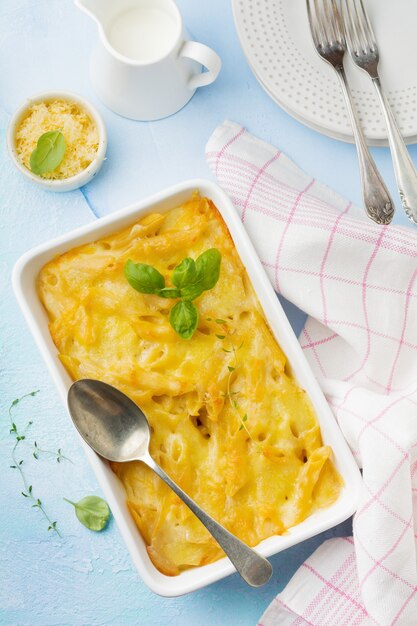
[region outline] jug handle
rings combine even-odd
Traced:
[[[207,68],[207,72],[202,72],[192,76],[188,83],[188,87],[192,90],[211,84],[216,80],[221,68],[221,60],[217,53],[207,46],[201,43],[192,41],[186,41],[183,45],[179,53],[181,57],[189,58],[196,61],[200,64]]]

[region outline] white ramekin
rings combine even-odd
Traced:
[[[188,180],[128,207],[39,246],[23,255],[16,263],[13,273],[13,285],[16,297],[32,333],[65,404],[69,387],[73,382],[60,360],[49,331],[47,314],[38,296],[37,289],[38,274],[43,265],[57,256],[73,248],[120,231],[146,215],[154,212],[163,213],[183,203],[196,190],[213,201],[224,219],[254,288],[273,334],[287,357],[290,368],[298,382],[307,393],[317,414],[324,443],[332,447],[336,466],[344,483],[339,499],[329,507],[318,510],[281,536],[273,536],[261,542],[256,548],[261,555],[268,557],[339,524],[353,514],[358,505],[361,479],[358,467],[317,382],[251,242],[229,197],[215,184],[207,180]],[[156,593],[168,597],[188,593],[227,576],[236,570],[226,557],[212,563],[183,571],[177,576],[167,576],[158,571],[149,558],[144,541],[127,507],[125,490],[106,461],[99,457],[80,437],[80,441],[83,446],[138,571],[144,582]]]
[[[102,117],[96,108],[88,101],[81,96],[68,91],[52,91],[41,93],[27,99],[25,103],[16,110],[9,123],[7,134],[7,145],[10,157],[17,169],[30,180],[39,186],[49,191],[64,192],[74,190],[90,182],[95,175],[99,172],[105,157],[107,145],[107,135],[105,126]],[[16,130],[25,114],[32,105],[42,102],[54,100],[55,99],[61,99],[76,103],[85,109],[97,126],[99,138],[99,143],[96,156],[86,169],[71,177],[63,179],[55,180],[47,179],[37,175],[24,166],[16,152],[15,139]]]

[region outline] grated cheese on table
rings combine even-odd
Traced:
[[[81,106],[74,102],[57,99],[47,102],[43,102],[32,105],[18,127],[15,138],[16,151],[23,164],[30,170],[30,157],[41,135],[48,131],[61,130],[66,142],[66,149],[64,157],[59,166],[52,171],[42,175],[43,178],[54,179],[65,179],[73,176],[86,169],[96,156],[99,140],[97,126]]]

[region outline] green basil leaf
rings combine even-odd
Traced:
[[[165,298],[177,298],[181,297],[181,293],[179,289],[175,289],[166,287],[160,290],[159,289],[158,295]]]
[[[174,270],[171,278],[172,282],[176,287],[181,288],[194,283],[197,277],[196,265],[194,260],[190,258],[185,258]]]
[[[218,249],[213,248],[204,252],[197,258],[195,263],[198,277],[204,290],[208,290],[213,288],[219,279],[220,271],[221,255]]]
[[[221,258],[221,254],[216,248],[212,248],[201,254],[195,261],[196,275],[194,282],[181,288],[181,296],[187,300],[193,300],[203,293],[203,291],[213,288],[219,279]]]
[[[66,144],[64,136],[60,130],[50,131],[45,133],[38,139],[37,146],[30,156],[30,167],[33,173],[40,175],[53,171],[62,161],[64,157],[66,149]]]
[[[124,269],[124,273],[130,285],[139,292],[147,294],[156,294],[165,287],[165,282],[164,278],[157,269],[150,265],[139,263],[135,263],[129,259],[126,263]]]
[[[176,332],[184,339],[190,339],[193,335],[197,327],[198,321],[198,311],[192,302],[188,301],[180,301],[171,309],[169,319],[171,325]]]
[[[180,290],[181,294],[181,297],[185,299],[183,300],[191,301],[195,299],[203,293],[204,289],[200,283],[195,283],[197,284],[187,286],[183,288]]]
[[[74,506],[76,515],[79,521],[90,530],[97,531],[103,530],[107,523],[110,515],[110,510],[106,501],[99,497],[95,496],[87,496],[75,503],[65,498],[63,499]]]

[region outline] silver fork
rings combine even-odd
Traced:
[[[417,172],[410,157],[390,105],[383,91],[378,73],[379,53],[374,33],[362,0],[342,0],[342,8],[347,42],[350,54],[356,65],[369,74],[376,89],[385,118],[395,175],[399,193],[404,210],[410,220],[417,224]]]
[[[368,216],[378,224],[390,224],[395,210],[392,200],[373,159],[369,151],[354,105],[343,67],[343,59],[347,49],[345,38],[340,16],[336,5],[335,0],[307,0],[307,9],[313,41],[317,52],[321,58],[328,62],[336,70],[346,102],[355,139],[360,168],[363,202]]]

